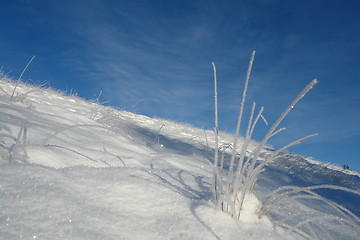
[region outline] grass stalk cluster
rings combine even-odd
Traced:
[[[213,184],[214,198],[217,206],[223,211],[228,211],[235,219],[240,219],[246,197],[253,192],[253,188],[257,180],[259,175],[263,170],[266,164],[277,157],[280,152],[292,146],[300,143],[305,139],[318,135],[312,134],[294,141],[275,151],[268,157],[264,161],[259,159],[262,152],[268,140],[277,134],[285,130],[285,128],[278,128],[280,124],[287,115],[294,107],[313,87],[317,82],[316,78],[308,84],[283,112],[275,123],[270,128],[260,143],[254,149],[250,149],[250,144],[255,128],[261,118],[267,125],[268,123],[263,115],[264,107],[261,107],[256,114],[256,105],[255,101],[252,105],[250,117],[246,127],[245,136],[243,140],[238,154],[239,135],[241,130],[244,111],[246,104],[246,97],[255,56],[255,51],[253,51],[249,63],[238,116],[237,125],[232,146],[230,162],[227,176],[223,176],[224,158],[219,159],[218,128],[218,112],[217,83],[216,68],[214,63],[212,63],[214,72],[215,118],[215,142],[214,165],[214,174]]]
[[[315,186],[300,187],[292,186],[287,186],[281,187],[275,190],[266,198],[262,202],[257,211],[257,213],[260,217],[264,215],[268,215],[271,211],[275,211],[281,206],[295,204],[295,201],[301,200],[312,201],[319,201],[332,210],[332,214],[305,213],[301,211],[298,211],[287,216],[280,220],[274,220],[273,223],[277,226],[284,228],[288,233],[306,239],[318,239],[319,231],[325,232],[327,231],[320,226],[327,222],[337,223],[339,225],[348,225],[360,235],[360,218],[343,206],[316,193],[315,190],[327,189],[334,190],[338,192],[345,192],[360,196],[360,192],[359,191],[344,187],[332,185],[317,185]],[[330,239],[336,239],[330,236]]]

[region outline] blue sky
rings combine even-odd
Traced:
[[[47,81],[52,87],[67,91],[74,90],[82,97],[90,99],[103,90],[102,101],[108,101],[113,106],[154,117],[159,117],[189,123],[195,126],[209,129],[213,129],[213,97],[212,60],[217,64],[220,110],[220,129],[229,132],[234,130],[248,63],[252,50],[257,50],[247,102],[255,101],[265,108],[264,116],[272,124],[294,97],[315,77],[320,82],[295,108],[281,126],[286,126],[287,130],[269,142],[278,147],[310,133],[319,132],[319,136],[309,140],[291,150],[323,161],[347,165],[360,172],[360,161],[358,151],[360,143],[360,128],[358,123],[360,119],[360,19],[358,15],[360,4],[357,0],[338,1],[328,0],[278,0],[196,1],[154,0],[150,1],[70,0],[14,0],[1,2],[0,29],[0,66],[16,79],[32,55],[37,56],[24,76],[24,80],[39,82]],[[259,141],[266,128],[260,124],[255,137]]]

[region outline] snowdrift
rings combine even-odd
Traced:
[[[214,141],[214,131],[195,128],[189,125],[161,119],[155,119],[104,106],[95,101],[86,101],[74,96],[68,96],[50,89],[21,83],[16,87],[16,95],[9,101],[16,83],[2,75],[0,84],[0,239],[240,239],[304,239],[315,236],[319,239],[359,239],[359,229],[346,222],[341,223],[323,216],[343,216],[322,201],[311,199],[293,199],[290,195],[278,201],[264,216],[266,220],[253,219],[252,213],[237,222],[228,214],[217,210],[212,200],[213,193],[211,187],[213,167]],[[286,185],[301,187],[328,183],[360,191],[360,174],[289,152],[282,152],[281,157],[269,163],[254,188],[256,197],[247,199],[257,210],[258,199],[265,200],[273,190]],[[333,201],[351,210],[356,220],[360,215],[360,197],[355,194],[332,189],[316,191],[322,198]],[[219,144],[224,146],[232,142],[232,136],[220,132]],[[289,232],[273,223],[282,221],[295,229]],[[260,154],[264,158],[275,150],[269,146]],[[250,146],[256,147],[257,142],[251,142]],[[312,228],[307,226],[316,223]]]

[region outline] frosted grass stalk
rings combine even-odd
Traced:
[[[312,239],[315,240],[319,240],[319,239],[316,234],[314,230],[308,222],[307,224],[305,224],[307,229],[308,229],[311,234]]]
[[[262,117],[262,112],[264,111],[264,107],[261,107],[257,116],[254,122],[249,124],[251,125],[252,123],[251,129],[246,139],[245,144],[245,148],[242,149],[242,160],[240,160],[240,162],[244,160],[246,152],[250,143],[251,138],[254,130],[260,117],[261,115]],[[248,159],[244,165],[245,166],[242,166],[238,165],[237,173],[240,177],[244,176],[248,167],[248,165],[252,158],[254,160],[250,155],[248,158]],[[237,179],[238,181],[240,180],[238,179]],[[235,185],[237,185],[236,183]],[[240,174],[242,175],[239,175]]]
[[[281,132],[287,129],[284,127],[279,129],[278,130],[271,134],[270,138],[271,138]]]
[[[249,156],[245,164],[243,162],[252,137],[253,132],[256,126],[258,121],[262,115],[263,111],[264,111],[264,107],[261,107],[253,123],[252,121],[255,109],[255,102],[254,102],[250,118],[248,125],[248,129],[246,135],[245,141],[243,144],[241,151],[238,167],[236,171],[235,183],[234,184],[232,192],[233,192],[234,196],[233,195],[234,203],[237,199],[237,195],[239,191],[242,200],[242,196],[246,194],[245,189],[243,188],[244,182],[243,184],[244,178],[247,179],[246,174],[251,160],[255,161]],[[239,219],[240,217],[240,213],[243,202],[239,201],[239,210],[237,215]]]
[[[329,229],[324,229],[324,227],[320,225],[318,225],[318,229],[319,227],[322,231],[322,232],[326,234],[326,238],[332,240],[336,240],[334,236],[332,235],[330,231],[327,230]]]
[[[306,94],[306,93],[312,89],[315,84],[317,84],[317,80],[315,79],[307,85],[304,89],[297,97],[285,110],[278,119],[269,130],[262,141],[261,142],[256,149],[254,155],[254,159],[258,159],[259,156],[262,149],[266,143],[270,138],[270,137],[274,136],[273,134],[276,130],[276,129],[286,116],[294,107]]]
[[[344,207],[336,203],[326,199],[315,193],[311,190],[320,189],[330,189],[343,191],[352,193],[360,196],[360,192],[355,190],[344,187],[337,186],[331,185],[319,185],[317,186],[303,187],[285,186],[275,190],[262,202],[262,205],[258,213],[260,217],[270,211],[272,209],[267,209],[270,205],[270,207],[282,201],[289,199],[289,195],[298,193],[303,192],[307,193],[312,195],[314,199],[320,200],[330,205],[335,209],[339,209],[353,217],[356,221],[360,223],[360,219],[350,211]],[[301,198],[305,198],[306,195],[295,196]],[[283,191],[287,191],[288,192],[279,193]]]
[[[266,214],[276,207],[276,205],[280,205],[284,202],[292,202],[298,199],[312,199],[321,201],[329,206],[339,214],[333,215],[327,214],[321,215],[317,215],[297,214],[287,217],[274,224],[281,226],[285,226],[289,219],[302,217],[306,217],[306,219],[300,222],[295,225],[288,228],[288,233],[297,232],[301,227],[310,223],[316,222],[320,222],[326,220],[332,220],[337,222],[342,225],[347,224],[354,228],[355,230],[359,232],[360,218],[354,214],[349,210],[341,205],[337,203],[327,199],[312,191],[318,189],[330,189],[343,191],[352,193],[360,196],[360,192],[349,188],[331,185],[320,185],[316,186],[304,187],[284,186],[274,191],[263,201],[259,211],[257,211],[258,216],[260,217]],[[299,193],[303,193],[299,195],[293,195]]]
[[[34,55],[30,60],[26,66],[23,70],[21,74],[16,82],[16,83],[11,96],[10,101],[13,101],[13,99],[16,89],[17,88],[20,81],[23,75],[27,69],[28,67],[31,63],[35,57]]]
[[[234,137],[233,149],[231,157],[229,170],[228,179],[228,183],[226,197],[230,201],[231,184],[233,180],[233,171],[236,153],[239,134],[240,132],[242,118],[244,109],[247,92],[248,86],[253,64],[256,51],[253,51],[250,60],[246,77],[245,84],[243,92],[241,104],[238,118],[237,125]]]
[[[269,159],[266,161],[270,161],[275,159],[276,157],[277,159],[278,154],[284,150],[285,150],[293,146],[301,143],[302,141],[312,137],[320,135],[317,133],[313,133],[315,134],[311,134],[304,137],[296,140],[286,145],[279,149],[269,156]]]
[[[162,124],[159,129],[155,138],[155,143],[158,144],[160,143],[160,132],[165,125],[166,124]]]
[[[248,124],[247,129],[245,140],[245,141],[242,145],[242,147],[240,153],[240,157],[236,173],[236,178],[238,178],[240,173],[240,170],[246,168],[243,166],[243,162],[245,158],[247,148],[248,148],[251,138],[253,129],[251,127],[256,105],[256,104],[254,101],[252,108],[251,113]],[[255,121],[259,118],[257,117]],[[259,117],[259,114],[258,115]],[[245,165],[246,167],[246,164]]]
[[[278,205],[282,201],[291,202],[300,199],[312,199],[321,201],[327,204],[340,214],[350,222],[351,222],[353,227],[356,227],[357,225],[355,221],[359,222],[360,224],[360,219],[349,210],[342,206],[319,195],[310,191],[306,192],[307,193],[311,195],[306,195],[288,196],[276,202]],[[274,205],[270,205],[266,210],[268,210],[260,214],[258,216],[262,216],[267,213],[273,209]],[[294,215],[286,218],[281,221],[286,221],[292,218],[300,217],[300,216],[304,214],[296,214]],[[353,219],[349,218],[352,217]]]
[[[251,180],[249,183],[250,183],[249,190],[253,189],[253,187],[256,181],[257,177],[262,171],[264,167],[268,162],[273,160],[276,159],[277,155],[278,154],[282,151],[290,147],[300,143],[304,140],[318,135],[316,132],[315,134],[311,134],[302,138],[299,139],[281,148],[271,155],[266,159],[252,171],[252,174],[248,175]]]
[[[287,186],[281,187],[275,190],[270,194],[268,198],[267,198],[263,201],[263,205],[266,205],[268,201],[269,202],[273,201],[274,197],[280,197],[286,194],[290,194],[297,193],[303,191],[319,189],[328,189],[339,190],[355,194],[360,196],[360,192],[349,188],[339,186],[331,185],[315,185],[317,186],[299,187],[291,186]],[[290,191],[285,193],[279,194],[279,192],[286,191],[286,190],[290,190]]]
[[[238,164],[237,171],[236,169],[235,183],[233,187],[232,192],[235,193],[234,200],[235,202],[235,198],[237,191],[234,191],[234,189],[237,189],[238,181],[241,183],[244,176],[244,172],[240,170],[242,170],[246,168],[248,162],[247,160],[244,165],[244,161],[245,157],[251,138],[253,129],[251,127],[256,105],[256,104],[254,101],[252,108],[251,113],[248,124],[247,129],[245,140],[245,141],[242,145],[241,151],[240,152],[240,156]],[[256,122],[258,118],[259,114],[258,115],[255,121]]]
[[[288,234],[291,234],[295,229],[299,229],[302,226],[309,223],[314,222],[319,222],[327,220],[332,220],[336,221],[340,223],[346,223],[350,224],[350,222],[348,220],[344,219],[339,219],[338,217],[329,215],[326,215],[322,216],[314,218],[310,218],[302,221],[295,225],[290,227],[287,231]]]
[[[295,229],[292,231],[296,233],[303,238],[307,239],[312,240],[312,236],[311,235],[307,233],[302,230],[298,229]],[[289,229],[293,226],[287,225],[289,224],[284,224],[283,227]]]
[[[257,159],[257,157],[260,153],[261,150],[266,143],[270,138],[270,137],[274,136],[273,133],[274,133],[276,129],[286,116],[294,107],[306,94],[306,93],[312,89],[315,84],[317,84],[317,80],[315,79],[307,85],[304,89],[297,97],[285,110],[278,119],[269,130],[262,141],[261,142],[256,149],[256,151],[254,155],[254,158]]]
[[[265,117],[261,114],[260,116],[266,125],[268,125],[268,123]]]
[[[204,128],[204,133],[206,141],[206,151],[208,151],[209,147],[208,138],[206,132],[206,131]]]
[[[219,187],[221,183],[219,181],[220,179],[218,165],[219,156],[218,141],[218,105],[217,80],[216,67],[214,62],[212,62],[214,78],[214,95],[215,119],[215,126],[214,130],[215,136],[215,147],[214,152],[215,150],[214,157],[214,166],[213,187],[215,196],[215,200],[218,206],[220,204],[219,199],[219,194],[220,190]]]
[[[300,93],[295,99],[285,110],[280,116],[279,118],[268,131],[264,138],[254,151],[252,161],[247,173],[244,184],[238,180],[237,181],[238,186],[233,189],[241,189],[241,193],[239,201],[239,211],[238,218],[240,218],[240,213],[242,206],[244,202],[246,193],[252,189],[255,184],[257,180],[257,176],[261,173],[263,168],[268,161],[265,161],[261,164],[255,168],[255,164],[260,156],[261,151],[269,139],[274,136],[274,132],[278,132],[276,130],[279,125],[286,116],[294,107],[306,94],[306,93],[310,91],[317,82],[317,80],[315,79],[307,85]],[[299,140],[285,146],[290,146],[294,145],[299,142]],[[305,137],[304,140],[309,137]],[[237,176],[240,177],[242,176]]]
[[[242,170],[246,168],[249,161],[246,161],[245,164],[243,163],[245,158],[246,152],[248,148],[250,141],[252,133],[252,123],[254,115],[256,105],[255,101],[252,106],[251,114],[249,120],[246,133],[245,140],[245,141],[242,145],[239,162],[238,161],[238,166],[236,171],[235,180],[232,191],[233,195],[231,198],[233,199],[234,205],[235,205],[237,199],[238,189],[242,187],[241,186],[243,180],[244,174]],[[241,202],[239,205],[239,209],[238,213],[236,213],[236,209],[233,210],[233,216],[238,215],[238,219],[241,211],[241,204],[242,206]],[[256,117],[255,121],[256,123],[261,113]],[[242,192],[241,190],[241,194],[245,194]]]
[[[304,214],[298,214],[291,216],[285,218],[280,221],[275,221],[274,223],[278,226],[283,226],[287,225],[286,222],[288,222],[292,219],[297,218],[306,219],[319,218],[317,217],[329,216],[325,214],[316,214],[306,213]],[[343,221],[342,223],[341,221],[341,225],[344,225]],[[330,216],[332,216],[331,214]],[[334,215],[333,217],[335,217]],[[299,222],[298,220],[297,222]]]
[[[226,150],[230,149],[231,151],[232,149],[232,145],[230,144],[226,144],[221,146],[220,146],[219,150],[220,148],[222,152],[221,156],[220,169],[221,171],[224,167],[225,160]]]

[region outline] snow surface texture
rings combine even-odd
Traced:
[[[3,76],[0,83],[0,239],[293,239],[296,235],[287,233],[282,229],[271,224],[258,223],[253,214],[236,221],[227,214],[217,210],[212,201],[211,185],[214,138],[213,131],[197,129],[185,124],[176,123],[161,119],[155,119],[107,107],[72,96],[67,96],[52,90],[19,83],[12,103],[9,99],[16,83]],[[255,187],[256,197],[247,200],[256,205],[258,199],[265,199],[270,192],[283,185],[306,186],[316,184],[334,184],[360,190],[360,174],[328,165],[285,151],[281,158],[269,164]],[[290,215],[309,214],[337,214],[319,201],[299,200],[280,204],[268,214],[275,221],[280,221]],[[358,229],[327,221],[317,229],[319,239],[359,239]],[[360,216],[359,196],[327,190],[317,193],[341,204]],[[231,144],[233,136],[220,132],[219,145]],[[269,147],[261,154],[265,157],[274,150]],[[300,216],[288,221],[301,221]]]

